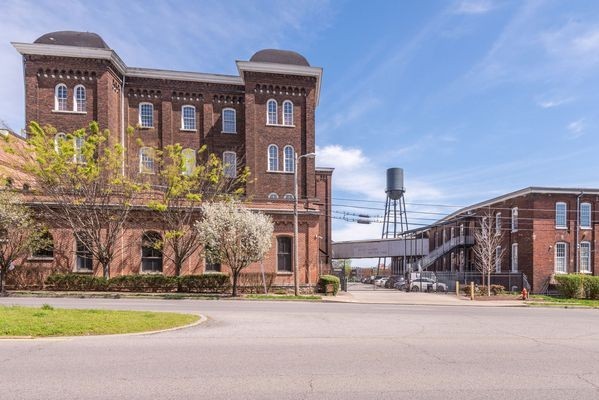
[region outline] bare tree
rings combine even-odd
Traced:
[[[103,276],[108,278],[110,274],[110,265],[119,250],[118,244],[123,231],[123,227],[136,200],[136,196],[145,186],[128,179],[123,172],[123,148],[119,143],[112,144],[108,130],[101,131],[97,123],[92,121],[88,129],[81,129],[69,134],[58,133],[51,127],[43,128],[33,121],[30,126],[27,145],[19,151],[23,170],[34,180],[30,200],[40,205],[46,214],[45,218],[72,230],[77,240],[85,246],[101,266]]]
[[[15,268],[19,268],[15,264],[19,260],[28,256],[36,250],[44,248],[49,245],[44,238],[45,229],[35,221],[29,208],[23,204],[16,193],[7,191],[0,191],[0,295],[5,295],[5,281],[7,273]]]
[[[476,269],[481,272],[483,284],[486,277],[487,295],[490,296],[490,281],[491,273],[495,270],[497,263],[500,263],[505,251],[501,247],[503,236],[500,226],[494,226],[493,217],[490,212],[487,212],[481,217],[480,226],[474,233],[475,244],[473,248],[474,255],[476,262]]]
[[[152,209],[164,232],[162,243],[156,243],[163,251],[164,257],[170,260],[175,266],[175,274],[179,276],[185,262],[200,246],[200,233],[194,226],[194,222],[199,218],[199,207],[202,203],[240,197],[244,192],[244,185],[249,174],[247,168],[239,168],[235,178],[229,178],[225,176],[225,167],[221,159],[213,154],[205,155],[206,147],[202,147],[197,153],[191,149],[183,149],[180,144],[167,145],[163,151],[155,151],[160,169],[158,173],[158,184],[153,192],[153,198],[148,205]],[[196,157],[200,158],[198,163]]]
[[[196,224],[207,258],[210,262],[227,264],[231,270],[233,277],[233,296],[237,296],[237,283],[240,272],[252,263],[262,260],[265,255],[271,247],[274,226],[270,217],[262,213],[252,211],[235,202],[204,203],[201,208],[203,217]]]

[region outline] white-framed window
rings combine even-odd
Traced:
[[[183,130],[189,130],[191,131],[196,130],[196,110],[195,106],[189,105],[182,106],[181,119],[181,126]]]
[[[55,110],[58,111],[67,111],[67,88],[66,84],[61,83],[55,86]]]
[[[286,200],[294,200],[294,195],[290,193],[286,193],[288,194],[285,194],[283,198]]]
[[[183,169],[182,174],[188,176],[192,175],[196,166],[196,151],[190,148],[182,149],[181,155],[183,163]]]
[[[580,272],[584,272],[586,273],[591,272],[591,242],[587,241],[580,242],[579,255],[580,256],[579,265]]]
[[[512,246],[511,259],[511,271],[513,272],[517,272],[518,270],[518,244],[513,242]]]
[[[513,207],[511,211],[511,230],[512,232],[516,232],[518,229],[518,207]]]
[[[589,203],[581,203],[580,205],[579,216],[579,222],[580,228],[590,229],[591,227],[591,204]]]
[[[74,97],[73,95],[74,100],[73,103],[74,107],[74,111],[79,112],[85,112],[86,110],[86,90],[84,86],[82,85],[77,85],[74,89]]]
[[[149,103],[139,103],[139,125],[144,128],[153,128],[153,104]]]
[[[268,199],[273,200],[277,200],[279,198],[278,194],[273,192],[268,195]]]
[[[294,166],[295,161],[294,156],[295,158],[295,154],[293,146],[288,145],[284,147],[284,171],[287,172],[294,172],[295,170],[295,164]]]
[[[278,124],[277,113],[278,106],[276,100],[272,99],[271,99],[267,101],[267,124],[271,125],[275,125]]]
[[[228,178],[235,178],[237,175],[237,153],[229,151],[225,151],[223,154],[223,158],[224,176]]]
[[[555,226],[557,228],[567,228],[567,207],[566,203],[562,202],[557,202],[556,205]]]
[[[564,242],[557,242],[555,245],[555,273],[567,273],[567,244]]]
[[[502,251],[501,246],[497,246],[495,252],[495,270],[497,273],[501,272],[501,253]]]
[[[289,126],[293,125],[293,103],[289,100],[285,100],[283,103],[283,124]]]
[[[496,235],[500,235],[501,233],[502,224],[501,217],[501,212],[497,212],[495,218],[495,233]]]
[[[222,110],[222,131],[225,133],[237,133],[236,126],[236,110],[232,108],[226,108]]]
[[[73,161],[76,163],[82,164],[86,163],[85,156],[83,153],[83,149],[85,145],[85,139],[82,137],[77,136],[73,138],[73,151],[74,149]]]
[[[87,236],[83,233],[79,233],[79,235],[75,235],[75,242],[76,252],[75,256],[76,260],[75,267],[76,271],[87,272],[93,272],[93,254],[91,250],[91,240],[82,240],[79,238],[85,239]]]
[[[150,147],[142,147],[139,151],[139,172],[141,173],[154,174],[154,149]]]
[[[278,160],[278,148],[276,145],[272,144],[268,146],[268,152],[267,156],[268,160],[268,171],[278,171],[279,167]]]
[[[54,140],[54,144],[56,153],[59,153],[63,142],[66,138],[66,134],[62,132],[60,132],[56,134]]]

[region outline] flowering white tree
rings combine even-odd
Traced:
[[[263,213],[251,211],[236,202],[226,202],[206,203],[201,206],[202,217],[200,221],[196,222],[196,228],[200,235],[200,240],[206,253],[206,257],[209,262],[227,264],[231,270],[233,278],[233,296],[237,296],[237,283],[240,272],[252,263],[261,260],[271,247],[274,228],[271,218]]]
[[[15,262],[24,257],[28,256],[33,252],[39,249],[45,248],[48,244],[44,238],[44,230],[34,219],[29,208],[23,204],[15,192],[7,191],[0,191],[0,295],[5,294],[5,284],[6,274],[15,267]]]
[[[504,251],[501,247],[503,236],[501,229],[497,227],[493,228],[493,218],[491,213],[486,213],[481,217],[480,227],[474,234],[475,244],[473,248],[474,256],[476,260],[476,269],[482,273],[482,281],[487,287],[487,295],[490,296],[490,275],[494,270],[497,263],[501,262]]]

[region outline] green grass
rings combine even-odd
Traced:
[[[30,336],[37,337],[60,336],[73,336],[118,334],[160,330],[186,325],[197,321],[199,317],[195,315],[171,313],[130,311],[117,311],[86,309],[55,309],[47,304],[39,308],[34,308],[15,306],[8,307],[0,305],[0,336]]]
[[[599,300],[577,299],[557,297],[552,296],[540,295],[531,295],[529,302],[535,303],[540,305],[543,304],[555,305],[566,306],[570,305],[575,306],[584,306],[596,308],[599,308]]]
[[[266,300],[297,300],[304,301],[309,300],[307,301],[322,300],[321,296],[313,295],[300,295],[296,296],[292,295],[273,295],[255,294],[252,294],[244,296],[249,299]]]

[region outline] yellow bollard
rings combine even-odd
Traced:
[[[456,296],[458,297],[460,296],[460,292],[459,281],[456,281]]]
[[[471,300],[474,300],[474,282],[471,282],[470,285],[470,296]]]

